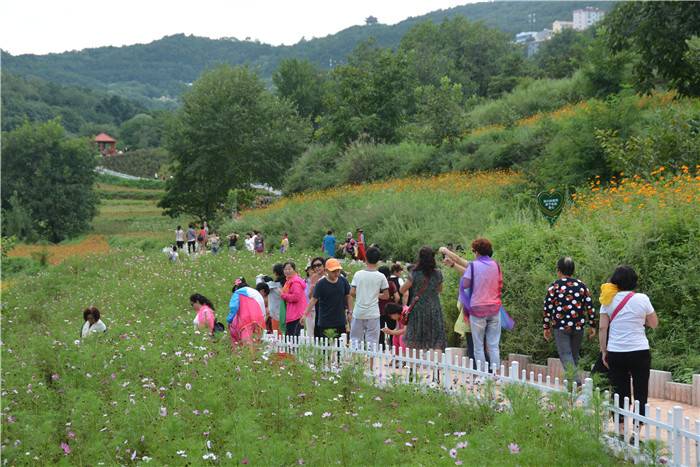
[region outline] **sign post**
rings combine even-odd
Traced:
[[[564,203],[564,195],[558,191],[551,190],[547,192],[540,192],[537,196],[538,207],[543,214],[552,226],[562,211]]]

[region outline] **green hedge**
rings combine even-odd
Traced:
[[[121,154],[102,158],[99,164],[108,169],[134,176],[146,178],[153,178],[155,174],[163,177],[166,173],[170,158],[168,152],[164,149],[158,148],[156,149],[138,149]]]

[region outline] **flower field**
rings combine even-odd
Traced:
[[[357,185],[349,185],[316,192],[308,192],[283,198],[265,208],[244,212],[244,214],[263,215],[298,205],[321,202],[338,202],[351,197],[381,195],[385,193],[396,194],[431,191],[438,196],[464,194],[487,196],[498,193],[500,188],[513,185],[522,181],[519,175],[511,171],[490,171],[492,172],[460,173],[447,173],[432,177],[415,177]]]
[[[217,307],[217,318],[223,320],[234,276],[266,273],[279,257],[207,256],[172,264],[161,254],[121,248],[105,255],[71,258],[35,277],[21,278],[3,297],[2,330],[2,456],[8,465],[143,465],[241,465],[392,465],[397,464],[478,465],[562,465],[575,458],[589,465],[616,465],[596,439],[593,419],[559,399],[546,400],[535,394],[509,388],[502,398],[486,397],[481,400],[453,399],[433,389],[419,392],[411,387],[395,386],[379,389],[365,383],[359,370],[351,366],[339,373],[320,373],[300,361],[279,360],[260,352],[232,352],[227,337],[210,338],[193,330],[188,295],[196,291],[209,297]],[[108,328],[107,334],[78,341],[84,306],[97,305]]]
[[[46,255],[49,264],[56,265],[68,258],[76,256],[84,256],[94,254],[100,254],[109,251],[109,245],[103,235],[90,235],[82,239],[68,243],[53,245],[29,245],[25,244],[14,247],[8,254],[9,257],[35,257],[38,255]]]
[[[618,213],[631,209],[641,210],[648,206],[663,210],[684,205],[692,205],[700,203],[700,166],[696,166],[693,173],[689,167],[683,165],[677,174],[666,175],[667,170],[663,166],[651,172],[651,179],[643,179],[637,175],[628,179],[622,176],[619,180],[615,178],[605,187],[601,187],[601,182],[599,177],[592,181],[587,190],[573,195],[574,207],[573,212],[582,214],[601,209]]]

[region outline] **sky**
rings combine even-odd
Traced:
[[[235,0],[122,0],[117,2],[101,0],[3,0],[0,9],[0,48],[14,55],[30,53],[43,54],[111,45],[116,46],[147,43],[167,35],[182,33],[213,38],[234,37],[242,40],[248,37],[275,45],[296,43],[302,38],[323,37],[351,26],[363,24],[366,17],[372,15],[385,24],[394,24],[409,17],[468,3],[474,0],[282,0],[248,0],[244,2]]]

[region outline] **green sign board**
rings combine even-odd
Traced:
[[[539,209],[552,225],[556,220],[562,211],[564,203],[564,195],[558,191],[549,191],[547,192],[542,192],[537,195],[537,200]]]

